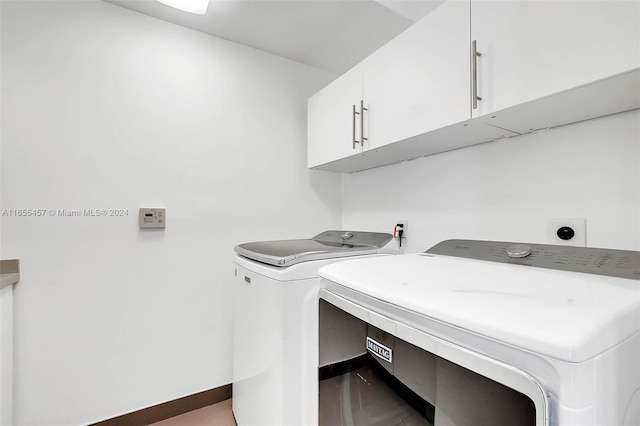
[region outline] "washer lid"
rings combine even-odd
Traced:
[[[560,271],[513,264],[507,264],[429,254],[411,254],[399,256],[353,260],[331,264],[320,269],[319,275],[340,285],[431,319],[435,319],[494,340],[569,362],[582,362],[598,355],[640,331],[640,281],[635,280],[567,271]]]
[[[310,239],[282,240],[244,243],[236,246],[235,251],[242,256],[264,263],[283,267],[306,261],[336,258],[378,253],[378,249],[382,247],[392,239],[392,234],[352,231],[326,231]]]

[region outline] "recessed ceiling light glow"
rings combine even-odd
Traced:
[[[164,4],[177,9],[191,13],[204,15],[206,12],[209,4],[209,0],[156,0]]]

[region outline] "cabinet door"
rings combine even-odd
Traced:
[[[365,117],[368,121],[369,135],[365,127],[365,135],[369,140],[365,148],[374,148],[470,119],[470,79],[469,56],[470,41],[469,19],[469,1],[447,1],[438,7],[421,20],[374,53],[363,62],[363,93],[365,104],[368,108]]]
[[[313,96],[308,101],[308,167],[312,168],[326,163],[356,154],[362,151],[362,144],[356,143],[354,147],[353,139],[354,121],[356,132],[355,139],[360,141],[360,115],[354,117],[353,108],[354,104],[359,112],[362,95],[362,69],[359,65],[347,72]]]
[[[482,99],[472,114],[477,117],[630,70],[640,66],[640,2],[636,0],[624,1],[607,0],[592,1],[493,1],[471,0],[471,25],[472,39],[477,41],[477,49],[482,54],[478,58],[478,94]]]

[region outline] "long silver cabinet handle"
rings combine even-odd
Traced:
[[[482,98],[478,96],[477,83],[477,58],[481,56],[481,53],[477,51],[477,41],[473,39],[471,48],[472,48],[471,56],[472,54],[472,109],[477,109],[479,99],[482,100]]]
[[[356,143],[360,143],[356,139],[356,115],[359,114],[356,110],[356,106],[357,105],[353,104],[352,117],[352,149],[356,149]]]
[[[360,105],[360,120],[361,140],[361,146],[364,147],[364,141],[368,140],[369,139],[364,136],[364,111],[368,111],[368,109],[364,107],[364,102],[365,101],[361,100]]]

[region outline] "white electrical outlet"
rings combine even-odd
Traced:
[[[547,239],[550,244],[573,246],[586,246],[586,220],[581,218],[568,218],[564,219],[550,219],[548,222],[548,235]]]

